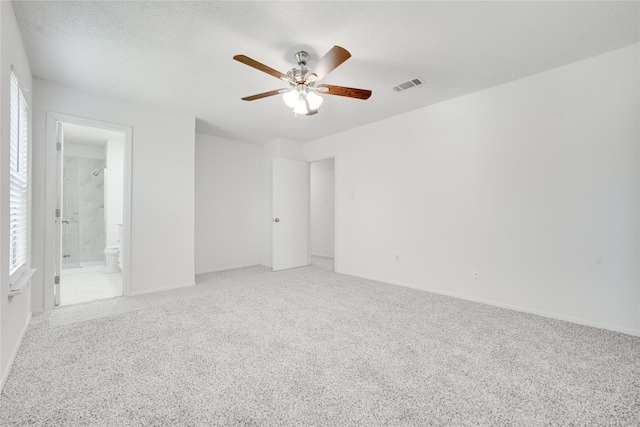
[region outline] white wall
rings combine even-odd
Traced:
[[[105,246],[118,246],[120,238],[118,231],[118,224],[123,224],[123,211],[124,161],[124,133],[121,138],[115,138],[108,140],[104,147],[106,160],[105,181]]]
[[[262,182],[261,193],[262,197],[261,202],[261,243],[262,247],[261,254],[261,264],[270,267],[272,266],[272,202],[273,158],[282,158],[294,160],[304,160],[303,149],[303,145],[297,142],[278,139],[262,145],[262,157],[261,164]]]
[[[64,143],[64,155],[97,159],[105,159],[105,149],[101,146],[81,144],[71,143]]]
[[[261,152],[260,146],[234,141],[222,138],[196,133],[195,164],[195,270],[197,274],[245,266],[260,264],[260,198],[261,184],[260,180]]]
[[[311,163],[310,169],[310,242],[311,254],[333,258],[335,245],[334,240],[335,202],[335,163],[334,159],[327,159]]]
[[[640,333],[639,246],[639,115],[639,45],[635,45],[309,143],[304,146],[307,161],[336,156],[336,259],[339,272],[368,277],[634,334]],[[480,280],[472,280],[472,268],[480,268]]]
[[[32,286],[28,286],[22,293],[9,300],[8,295],[10,286],[9,279],[9,256],[8,252],[9,244],[9,178],[10,88],[10,73],[12,64],[24,90],[23,94],[29,106],[33,105],[31,93],[32,81],[30,68],[17,25],[11,2],[2,1],[0,5],[0,121],[1,128],[0,139],[0,244],[0,329],[0,391],[5,381],[23,335],[27,327],[31,314],[31,296]],[[27,264],[30,264],[31,254],[27,253]],[[33,165],[30,161],[29,168],[33,172]],[[30,124],[34,118],[30,111]],[[30,138],[29,143],[29,151],[32,145]],[[31,136],[31,127],[28,132]]]
[[[52,230],[55,195],[55,146],[47,141],[47,111],[133,127],[133,141],[132,145],[131,232],[129,244],[130,254],[130,294],[139,294],[194,284],[194,172],[195,118],[188,115],[151,108],[97,96],[39,79],[34,79],[34,156],[34,184],[33,247],[42,249],[33,255],[33,263],[38,266],[40,274],[34,278],[33,306],[35,310],[52,309],[53,245]]]

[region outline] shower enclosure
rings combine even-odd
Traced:
[[[62,211],[62,269],[104,265],[104,180],[105,160],[65,155],[63,159],[63,185],[62,192],[63,196]]]

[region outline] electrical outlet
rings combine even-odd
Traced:
[[[397,254],[396,254],[394,259],[396,263],[399,263],[400,261],[400,256]]]
[[[473,271],[473,279],[475,280],[479,280],[480,278],[480,272],[479,268],[474,268]]]

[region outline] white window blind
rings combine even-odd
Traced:
[[[9,174],[10,188],[9,241],[9,272],[10,276],[26,268],[27,252],[27,243],[28,181],[28,157],[27,153],[28,127],[28,107],[22,95],[17,77],[11,72],[10,107],[10,163]]]

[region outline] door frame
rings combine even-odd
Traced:
[[[46,190],[45,201],[45,237],[44,260],[44,310],[46,311],[54,308],[54,279],[56,246],[56,236],[60,227],[59,219],[55,217],[56,209],[60,209],[61,202],[57,196],[57,179],[55,175],[58,165],[56,144],[57,140],[56,123],[60,122],[86,126],[121,132],[124,134],[124,168],[123,201],[123,252],[122,256],[123,284],[123,296],[130,296],[131,288],[130,280],[131,276],[131,220],[132,216],[131,211],[132,158],[133,128],[129,126],[97,120],[57,112],[47,111],[46,142],[48,156],[46,160],[46,179],[54,181],[45,185]]]
[[[56,186],[55,190],[56,194],[56,214],[54,221],[57,229],[54,229],[54,277],[59,278],[54,283],[54,307],[60,306],[60,281],[62,265],[62,253],[63,227],[61,223],[63,219],[62,214],[62,203],[64,180],[63,170],[64,168],[64,129],[63,122],[57,121],[55,123],[56,133],[55,142],[61,144],[60,149],[56,148]]]

